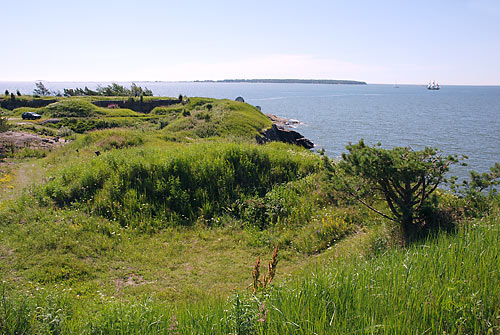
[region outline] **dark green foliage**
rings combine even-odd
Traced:
[[[105,87],[98,87],[97,90],[98,95],[107,96],[140,96],[138,95],[153,96],[152,91],[146,88],[144,89],[132,83],[130,90],[121,85],[113,83]]]
[[[10,94],[10,98],[12,101],[16,100],[16,97],[14,93],[12,93]]]
[[[8,123],[8,119],[9,118],[0,116],[0,132],[4,132],[8,130],[10,127],[10,125]]]
[[[64,89],[64,96],[95,96],[99,95],[97,91],[90,90],[86,85],[84,89],[79,88],[71,89]]]
[[[22,95],[20,91],[18,89],[16,93],[18,95],[16,96],[21,96]]]
[[[62,127],[66,127],[77,133],[81,134],[87,131],[94,130],[107,129],[119,127],[121,125],[119,122],[112,120],[100,119],[96,120],[90,119],[71,119],[65,118],[60,121],[57,125],[58,128]]]
[[[200,120],[210,121],[210,117],[211,118],[210,114],[205,112],[201,112],[196,114],[196,118]]]
[[[162,106],[158,106],[160,107],[155,107],[151,112],[151,114],[156,115],[176,115],[182,113],[183,109],[183,107],[176,106],[168,107]]]
[[[8,90],[6,89],[4,93],[4,94],[6,97],[10,94]]]
[[[103,87],[98,86],[96,90],[92,90],[87,87],[84,88],[64,89],[64,96],[142,96],[152,96],[153,92],[146,87],[144,89],[132,82],[130,89],[115,83],[110,84],[110,85]]]
[[[497,195],[498,191],[497,187],[500,183],[500,164],[496,163],[493,167],[490,168],[490,172],[479,173],[475,171],[470,171],[470,181],[464,180],[461,186],[455,184],[455,180],[452,181],[452,188],[461,198],[464,202],[463,207],[465,211],[465,214],[477,217],[484,215],[489,212],[492,201]]]
[[[360,178],[359,180],[349,179],[342,180],[341,186],[352,196],[369,208],[388,219],[399,223],[406,245],[420,233],[421,227],[426,225],[424,209],[435,207],[429,198],[444,179],[444,175],[448,170],[450,164],[457,162],[456,158],[451,156],[443,157],[435,148],[426,148],[421,151],[415,151],[408,147],[397,147],[389,150],[376,147],[368,147],[362,140],[357,144],[351,144],[346,147],[349,153],[342,156],[343,160],[339,163],[339,167],[349,176]],[[390,209],[390,213],[385,213],[375,208],[360,196],[360,192],[363,187],[382,196]],[[363,186],[359,181],[366,184]]]
[[[187,224],[194,222],[200,216],[207,218],[224,213],[237,200],[255,196],[264,196],[274,185],[298,179],[316,170],[318,165],[313,155],[306,159],[299,154],[281,153],[281,146],[269,146],[263,147],[252,145],[192,145],[180,152],[174,149],[159,150],[129,149],[102,155],[84,163],[80,162],[64,170],[43,188],[43,192],[62,206],[76,201],[86,204],[94,213],[120,221],[124,225],[149,225],[159,227],[170,225]]]
[[[44,96],[48,96],[51,95],[50,89],[49,91],[42,82],[37,82],[36,84],[35,82],[36,88],[33,92],[34,95]]]

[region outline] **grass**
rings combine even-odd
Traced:
[[[298,277],[286,281],[254,296],[249,292],[234,293],[228,299],[208,297],[218,291],[204,291],[207,295],[195,304],[170,304],[161,296],[131,300],[109,296],[101,289],[83,297],[83,291],[37,289],[36,285],[21,295],[11,295],[11,280],[8,281],[6,298],[2,302],[3,317],[22,321],[20,328],[35,330],[53,326],[55,331],[66,333],[93,333],[97,332],[138,334],[177,331],[181,334],[203,333],[222,334],[232,333],[281,334],[335,334],[358,333],[392,334],[397,333],[495,334],[500,330],[499,253],[500,243],[499,218],[497,213],[483,220],[473,221],[456,235],[442,235],[438,238],[414,245],[407,250],[393,250],[374,258],[345,257],[335,259],[322,266],[307,266]],[[251,267],[247,267],[247,278],[250,278]],[[89,315],[88,310],[97,311]]]
[[[244,103],[206,98],[189,98],[188,103],[158,108],[150,114],[137,116],[134,111],[91,107],[92,97],[61,99],[62,113],[80,113],[80,108],[92,108],[91,117],[63,117],[65,128],[72,124],[84,134],[75,134],[64,128],[69,143],[42,154],[26,147],[0,166],[0,334],[286,334],[496,334],[500,332],[499,200],[491,196],[481,218],[463,221],[455,235],[440,234],[405,249],[399,247],[396,228],[388,222],[344,198],[331,187],[321,158],[303,149],[277,143],[259,146],[254,143],[254,135],[271,124],[257,109]],[[266,265],[276,245],[280,244],[276,276],[271,286],[252,294],[252,268],[259,256]],[[436,197],[442,207],[460,212],[459,200],[444,191]],[[58,130],[36,122],[27,122],[23,129],[39,133]],[[113,125],[113,129],[98,129],[98,123]]]
[[[81,203],[93,213],[118,221],[121,225],[146,229],[155,229],[172,225],[185,224],[196,221],[200,217],[208,219],[222,215],[227,212],[236,210],[232,205],[235,201],[242,200],[254,195],[263,196],[275,185],[298,179],[317,170],[319,161],[314,155],[303,155],[303,150],[284,145],[271,145],[259,147],[255,145],[231,144],[202,144],[186,146],[173,145],[159,149],[144,149],[132,148],[107,153],[84,162],[79,158],[54,175],[39,194],[47,196],[60,206]],[[107,145],[115,144],[117,148],[127,146],[124,141],[114,140]],[[127,142],[133,145],[141,144],[139,136]]]

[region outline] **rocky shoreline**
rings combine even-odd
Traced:
[[[272,122],[273,124],[271,128],[261,132],[260,136],[256,137],[258,143],[263,144],[272,141],[278,141],[298,145],[308,149],[314,148],[314,143],[299,133],[293,130],[287,129],[285,127],[293,127],[301,123],[300,121],[281,117],[271,114],[265,114]]]

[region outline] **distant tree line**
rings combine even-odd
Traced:
[[[366,85],[367,83],[363,81],[345,80],[339,80],[317,79],[226,79],[222,80],[216,80],[218,81],[207,80],[202,82],[214,82],[237,83],[282,83],[289,84],[287,83],[308,84],[339,84],[362,85]]]

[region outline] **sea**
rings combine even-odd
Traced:
[[[151,89],[156,96],[197,96],[232,99],[241,96],[247,103],[261,107],[262,112],[300,121],[296,126],[296,130],[315,143],[314,151],[323,149],[330,158],[339,158],[349,143],[355,143],[362,139],[368,144],[373,145],[380,143],[382,147],[407,146],[420,150],[427,146],[437,148],[445,155],[466,155],[468,167],[454,167],[453,173],[464,179],[471,169],[486,173],[490,167],[500,160],[500,86],[443,86],[437,91],[428,91],[424,85],[383,85],[377,84],[357,85],[242,83],[193,82],[136,82],[137,85]],[[62,92],[64,88],[87,87],[92,89],[110,84],[93,82],[44,82],[45,86],[51,90]],[[35,82],[0,82],[0,92],[18,90],[30,95],[35,87]],[[130,86],[129,82],[119,84]]]

